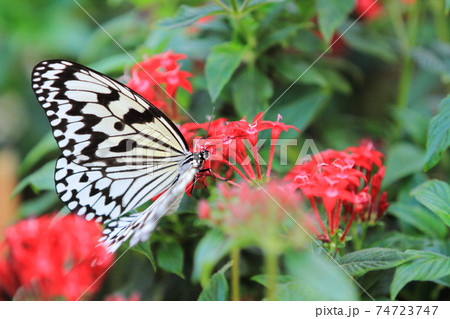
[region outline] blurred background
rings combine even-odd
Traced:
[[[313,138],[320,151],[331,148],[340,150],[359,143],[361,139],[370,138],[386,156],[387,173],[384,182],[391,201],[424,179],[423,167],[429,121],[437,112],[439,103],[450,90],[450,64],[449,23],[442,0],[391,0],[381,1],[346,31],[349,26],[368,8],[367,1],[356,1],[335,25],[326,27],[316,18],[315,1],[268,1],[268,5],[260,5],[265,1],[252,1],[255,7],[238,28],[224,14],[200,21],[193,14],[191,23],[185,23],[190,11],[180,12],[181,5],[202,6],[205,1],[110,0],[106,1],[68,0],[27,0],[23,1],[1,1],[0,9],[0,239],[6,226],[19,219],[48,212],[61,207],[48,176],[53,175],[51,171],[25,179],[29,174],[41,168],[59,153],[51,136],[49,123],[30,86],[30,74],[33,67],[42,60],[55,58],[73,60],[116,78],[126,77],[135,62],[100,28],[98,23],[137,61],[168,50],[188,55],[181,67],[193,73],[194,94],[180,93],[176,99],[201,121],[205,121],[214,104],[218,115],[237,120],[245,116],[251,120],[260,107],[266,108],[295,81],[295,85],[265,114],[265,119],[276,120],[278,114],[282,114],[286,123],[297,126],[303,133],[300,137],[293,131],[285,136],[299,138],[300,144],[306,138]],[[213,102],[204,75],[205,60],[215,45],[231,40],[241,42],[248,47],[239,72],[245,72],[247,65],[252,65],[257,69],[258,81],[249,85],[248,90],[256,90],[261,94],[250,101],[235,88],[243,82],[236,73]],[[166,294],[170,288],[180,284],[181,280],[174,280],[151,294],[169,299],[188,299],[197,294],[200,288],[189,290],[175,289],[176,293]],[[444,154],[442,163],[429,172],[429,176],[448,179],[448,154]],[[298,78],[336,39],[334,46],[302,77]],[[11,194],[21,181],[17,195],[11,200]],[[288,168],[277,167],[278,172],[285,173]],[[138,274],[133,282],[140,286]],[[152,271],[142,265],[143,273]],[[105,286],[117,284],[111,279]],[[187,291],[188,296],[181,296],[182,291]]]

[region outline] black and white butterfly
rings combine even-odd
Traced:
[[[69,209],[89,220],[93,219],[106,225],[101,239],[112,253],[130,238],[130,246],[147,240],[154,229],[159,218],[166,214],[173,213],[178,207],[187,186],[201,170],[203,163],[209,156],[209,151],[190,152],[186,141],[174,123],[153,105],[137,93],[113,79],[77,63],[61,60],[47,60],[36,65],[32,73],[32,87],[48,118],[55,138],[62,154],[56,162],[55,179],[56,193]],[[161,193],[164,193],[143,212],[128,213]]]

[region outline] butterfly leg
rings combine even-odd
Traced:
[[[213,176],[221,181],[230,181],[230,179],[225,178],[218,175],[211,170],[211,168],[205,168],[207,169],[203,169],[199,171],[200,173],[204,172],[208,172]]]

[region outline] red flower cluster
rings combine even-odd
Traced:
[[[334,235],[343,219],[348,223],[339,240],[343,241],[353,221],[357,216],[362,221],[377,220],[383,215],[388,206],[386,192],[379,194],[385,170],[381,160],[383,156],[380,152],[376,151],[371,141],[365,141],[358,147],[350,147],[343,151],[328,150],[316,155],[314,159],[301,165],[295,166],[284,179],[291,182],[291,188],[300,189],[309,200],[321,228],[322,234],[315,230],[316,235],[323,241],[330,241],[330,237]],[[324,225],[318,209],[318,204],[323,204],[326,214],[328,230]],[[375,174],[375,165],[378,169]]]
[[[303,246],[308,239],[306,233],[297,225],[302,224],[306,227],[301,209],[302,197],[300,193],[286,191],[286,184],[275,179],[271,179],[264,187],[255,187],[245,182],[241,182],[235,186],[219,182],[213,201],[201,200],[198,207],[198,216],[221,228],[227,234],[234,238],[238,238],[241,242],[246,244],[255,243],[264,249],[272,249],[280,247],[274,250],[280,252],[283,247],[287,247],[291,244],[295,246]]]
[[[101,235],[101,228],[94,222],[89,222],[78,216],[72,214],[61,218],[51,215],[47,215],[36,218],[23,220],[6,230],[6,238],[0,247],[0,295],[7,299],[13,298],[18,299],[53,300],[60,298],[68,300],[78,300],[86,291],[88,296],[98,291],[102,278],[98,279],[111,264],[113,260],[113,255],[109,254],[105,248],[97,243]]]
[[[363,14],[364,14],[363,19],[372,20],[379,18],[379,16],[383,13],[383,9],[382,5],[380,1],[370,0],[357,0],[356,2],[354,12],[359,16]]]
[[[293,126],[280,122],[281,116],[278,117],[277,121],[262,121],[262,111],[254,119],[250,124],[245,118],[238,121],[228,121],[224,118],[220,118],[209,123],[208,122],[200,124],[192,123],[183,124],[180,129],[187,141],[193,140],[194,145],[191,143],[190,147],[195,150],[206,149],[211,153],[211,160],[206,162],[203,168],[208,168],[219,171],[224,164],[230,169],[237,173],[241,178],[247,182],[256,179],[262,180],[263,176],[263,161],[258,153],[261,147],[258,143],[258,133],[265,130],[271,130],[270,153],[265,174],[266,178],[270,176],[276,142],[279,138],[282,131],[286,131],[291,128],[300,131]],[[200,137],[193,137],[198,134],[200,129],[207,130],[206,140]],[[231,174],[231,170],[227,170],[227,178]]]
[[[363,19],[371,20],[375,20],[379,18],[384,12],[384,8],[380,0],[376,1],[374,0],[357,0],[356,2],[354,12],[359,16],[363,14],[364,14]],[[399,1],[409,5],[415,4],[416,0],[401,0]]]
[[[171,50],[154,56],[133,66],[131,70],[131,78],[126,85],[140,94],[149,101],[159,108],[170,118],[176,120],[179,116],[176,103],[174,99],[177,91],[180,87],[192,94],[192,85],[187,79],[193,75],[186,71],[180,70],[180,65],[178,61],[187,57],[183,54],[174,54]]]

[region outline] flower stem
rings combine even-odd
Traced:
[[[367,233],[368,226],[368,224],[369,226],[368,221],[362,224],[361,245],[360,243],[361,248],[359,249],[363,249],[364,248],[364,244]]]
[[[262,176],[261,175],[261,170],[259,160],[259,155],[256,147],[257,146],[252,144],[251,146],[254,159],[258,179],[261,180]]]
[[[440,40],[446,43],[449,41],[449,31],[448,29],[446,16],[444,8],[444,2],[440,0],[433,0],[431,1],[430,2],[433,13],[437,36]]]
[[[246,9],[248,4],[249,0],[244,0],[244,1],[239,9],[240,13],[241,12]]]
[[[271,251],[266,251],[265,254],[265,263],[267,279],[266,300],[277,300],[277,290],[278,264],[278,259],[277,254]]]
[[[228,161],[224,159],[221,161],[228,166],[232,168],[232,170],[233,170],[240,176],[248,183],[250,183],[250,181],[237,167]]]
[[[232,288],[232,300],[235,301],[239,301],[240,299],[240,295],[239,291],[240,291],[239,270],[239,248],[235,247],[234,246],[231,250],[232,270],[231,268],[232,276],[232,280],[231,284]]]
[[[362,242],[358,234],[358,224],[353,224],[353,227],[351,227],[352,241],[355,252],[362,249]]]
[[[411,58],[411,52],[414,47],[416,37],[420,11],[419,10],[419,1],[415,2],[417,3],[411,5],[410,10],[408,13],[408,17],[406,29],[406,34],[403,34],[403,40],[402,38],[404,52],[403,53],[402,73],[401,75],[400,86],[397,104],[399,108],[405,108],[407,105],[410,87],[412,78],[413,70],[413,62]],[[397,14],[397,19],[402,19],[401,14]]]
[[[214,0],[214,2],[225,10],[225,11],[230,12],[231,10],[223,3],[219,0]]]
[[[353,221],[357,214],[357,212],[355,211],[353,211],[351,216],[348,222],[344,232],[340,239],[341,242],[344,241],[345,238],[349,230],[352,225]]]
[[[239,10],[236,0],[231,0],[231,5],[234,12],[234,13],[238,13]]]
[[[312,197],[308,197],[309,200],[313,209],[315,215],[318,221],[323,233],[323,235],[326,235],[327,233],[326,229],[322,221],[321,217],[319,213],[316,205],[313,198]]]
[[[274,142],[271,146],[269,157],[267,168],[266,175],[268,177],[270,177],[271,170],[273,159],[275,148],[275,144]]]

